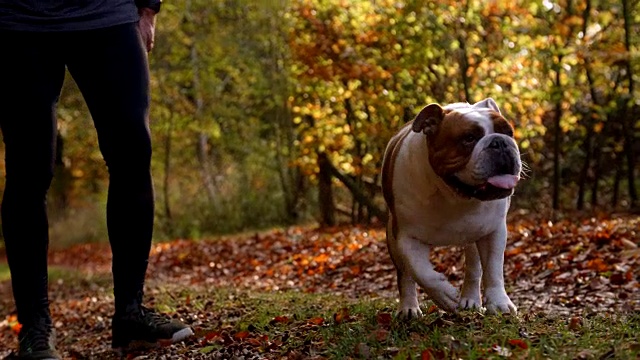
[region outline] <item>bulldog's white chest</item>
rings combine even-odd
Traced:
[[[440,194],[434,194],[431,199],[413,199],[409,198],[399,199],[396,209],[398,213],[397,219],[400,231],[411,237],[419,240],[430,245],[440,246],[445,245],[463,245],[477,241],[504,227],[505,221],[505,216],[508,204],[506,199],[465,205],[449,203],[442,199]]]

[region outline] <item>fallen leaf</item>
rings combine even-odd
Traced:
[[[508,341],[509,345],[522,349],[527,349],[528,347],[528,346],[526,342],[520,339],[512,339]]]
[[[376,316],[376,318],[378,325],[384,326],[386,327],[390,325],[392,321],[392,315],[389,313],[378,313]]]
[[[271,325],[276,324],[286,324],[290,322],[290,320],[288,317],[284,316],[276,316],[270,322]]]
[[[379,329],[374,332],[374,337],[377,342],[382,342],[386,341],[389,335],[389,331],[384,329]]]
[[[324,323],[324,319],[320,317],[313,317],[308,320],[308,323],[316,325],[322,325]]]
[[[421,352],[421,360],[431,360],[433,359],[433,355],[431,353],[430,349],[426,349]]]
[[[581,328],[582,326],[582,319],[579,317],[575,316],[570,319],[568,327],[571,330],[577,330]]]
[[[241,340],[245,339],[246,338],[250,335],[250,332],[245,330],[246,331],[241,331],[236,333],[234,336],[234,338]]]
[[[617,273],[612,274],[609,278],[610,283],[613,285],[624,285],[627,281],[626,276],[621,273],[617,272]]]
[[[350,319],[349,310],[346,308],[342,308],[341,310],[334,314],[334,321],[338,324],[340,324],[349,320]]]

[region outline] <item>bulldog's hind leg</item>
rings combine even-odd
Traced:
[[[461,297],[458,306],[461,309],[481,309],[481,287],[482,269],[481,262],[476,243],[472,243],[465,247],[465,272],[463,286],[462,284]]]
[[[458,291],[450,284],[445,275],[435,271],[429,259],[430,247],[419,240],[400,234],[397,243],[398,255],[403,259],[405,268],[417,284],[421,286],[434,303],[442,309],[451,312],[455,311],[458,303]]]
[[[394,242],[390,237],[394,236],[389,233],[387,235],[387,242],[389,253],[397,271],[397,280],[400,298],[400,303],[398,313],[398,317],[406,319],[416,318],[422,316],[417,296],[417,284],[411,276],[409,272],[405,269],[404,262],[398,255],[396,247],[392,245]]]

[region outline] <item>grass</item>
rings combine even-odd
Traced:
[[[48,266],[48,273],[49,283],[65,283],[80,287],[87,285],[106,287],[112,286],[111,274],[95,274],[89,275],[83,272],[79,272],[75,269],[61,266]],[[11,277],[9,267],[7,263],[0,262],[0,282],[10,281]]]
[[[9,268],[7,263],[0,263],[0,282],[6,281],[11,279]]]
[[[63,283],[71,287],[93,289],[97,287],[104,288],[111,288],[113,285],[112,278],[110,273],[93,273],[89,274],[77,271],[77,269],[63,266],[49,266],[48,271],[49,283],[57,282],[58,283]]]
[[[400,321],[394,317],[395,301],[388,299],[346,299],[338,296],[306,294],[297,292],[271,293],[244,292],[231,289],[183,290],[177,293],[165,287],[155,297],[156,304],[167,310],[174,310],[187,303],[191,311],[204,313],[217,319],[216,324],[204,322],[203,327],[211,326],[210,330],[225,328],[233,332],[249,331],[254,336],[265,336],[270,339],[282,339],[285,332],[290,335],[279,350],[279,356],[300,352],[307,357],[317,354],[329,359],[372,358],[414,359],[428,355],[432,358],[452,358],[475,359],[498,358],[554,359],[584,359],[599,358],[635,359],[640,357],[640,314],[615,317],[600,315],[589,318],[563,318],[540,314],[526,314],[518,316],[486,316],[472,311],[452,315],[434,311],[420,319],[409,321]],[[273,321],[277,317],[286,317],[288,321]],[[313,322],[318,326],[308,326]]]
[[[393,316],[396,306],[395,299],[379,298],[351,299],[332,294],[308,294],[295,291],[275,292],[254,292],[229,288],[206,287],[201,285],[187,287],[183,284],[157,283],[152,281],[148,284],[147,297],[149,302],[161,311],[179,314],[195,327],[199,336],[203,338],[212,333],[225,332],[234,340],[230,343],[213,340],[188,344],[189,350],[206,354],[229,347],[245,346],[267,358],[394,359],[629,359],[640,359],[640,314],[635,313],[613,316],[604,314],[580,318],[569,318],[551,315],[525,313],[518,316],[487,316],[474,312],[447,314],[433,309],[425,299],[424,317],[410,321],[401,321]],[[63,288],[82,294],[93,293],[100,289],[106,293],[110,292],[111,280],[109,274],[88,275],[68,268],[51,266],[49,273],[51,282],[64,283]],[[94,309],[89,305],[79,311],[84,318],[95,318]],[[0,264],[0,281],[9,279],[9,273],[6,264]],[[99,297],[106,307],[110,312],[112,299]],[[265,339],[275,347],[264,346]]]

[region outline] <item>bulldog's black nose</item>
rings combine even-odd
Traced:
[[[503,150],[507,148],[508,144],[504,138],[495,136],[491,141],[488,146],[488,148],[492,149]]]

